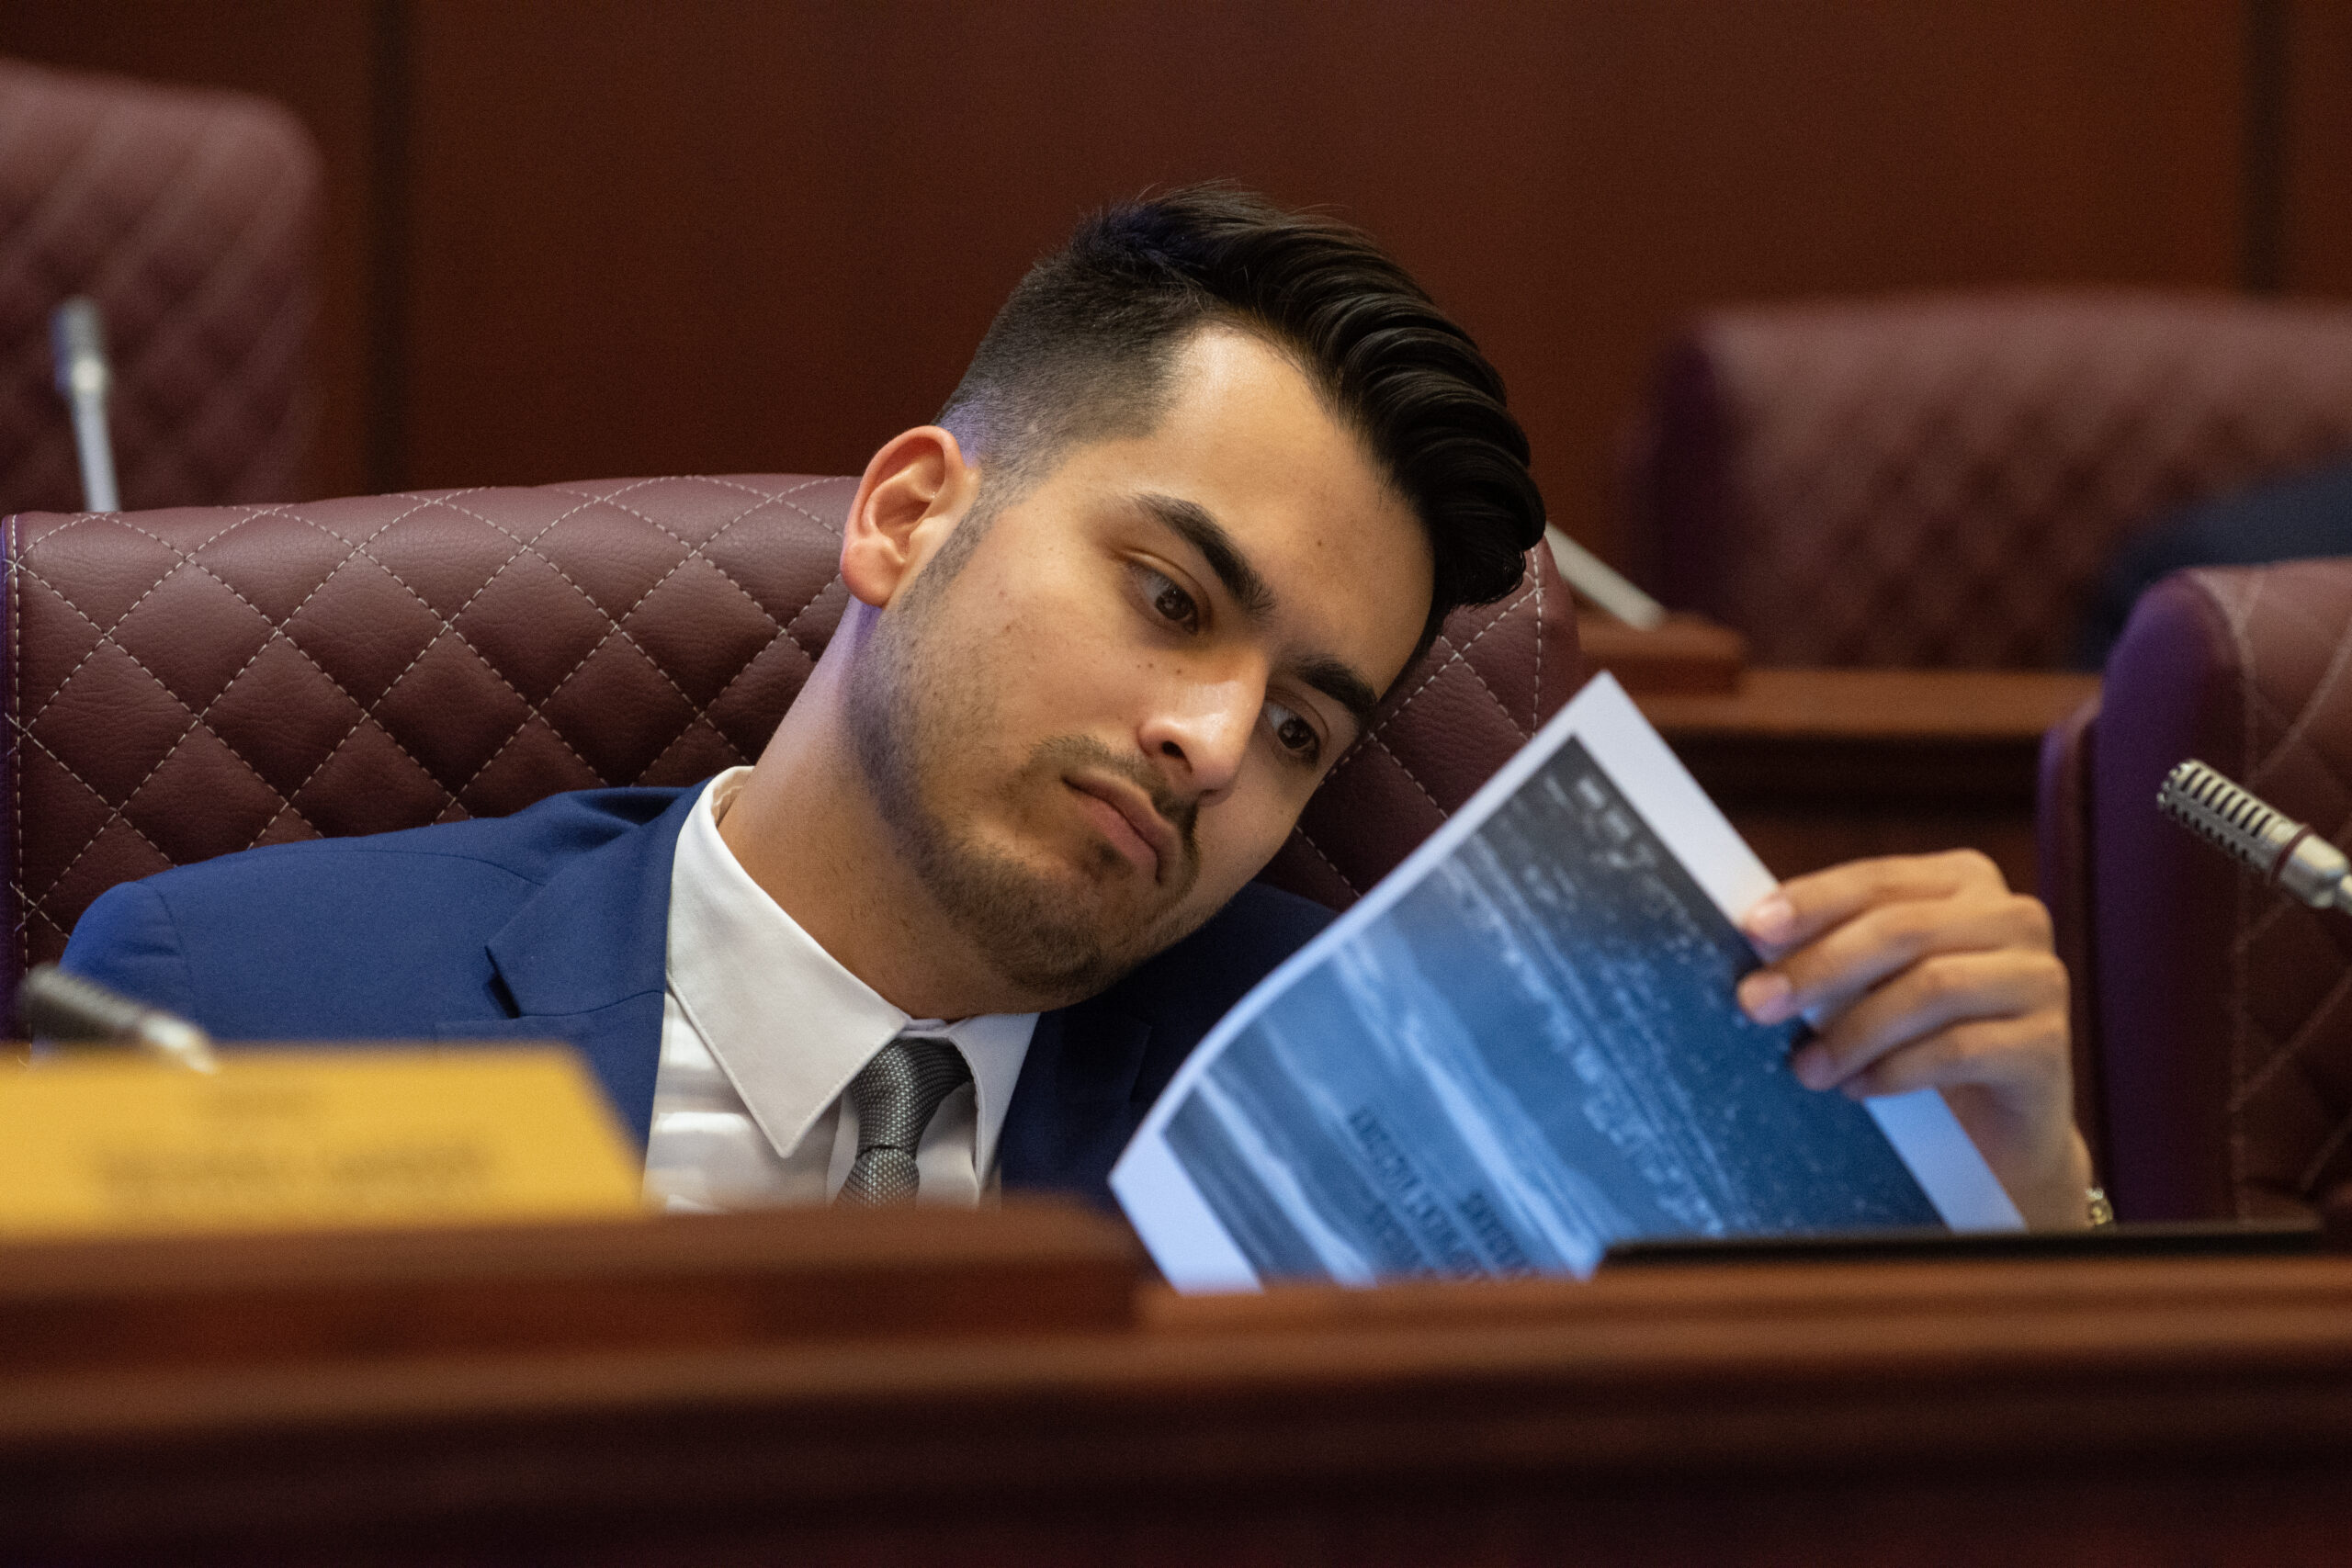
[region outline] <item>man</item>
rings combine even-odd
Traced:
[[[848,1199],[976,1202],[999,1184],[1093,1192],[1152,1098],[1217,1016],[1329,917],[1249,880],[1281,846],[1310,793],[1452,607],[1509,592],[1543,524],[1523,440],[1489,366],[1398,267],[1355,231],[1212,187],[1102,214],[1015,290],[938,423],[902,433],[873,457],[850,507],[840,560],[853,606],[758,763],[689,791],[606,791],[556,798],[510,818],[246,852],[113,890],[89,910],[67,964],[234,1038],[564,1037],[579,1044],[648,1148],[648,1192],[678,1208]],[[2039,906],[2010,895],[1980,856],[1868,863],[1789,884],[1747,921],[1775,961],[1743,983],[1741,1000],[1760,1020],[1810,1014],[1820,1033],[1792,1063],[1806,1084],[1858,1094],[1937,1084],[2036,1224],[2081,1224],[2088,1164],[2069,1120],[2064,984]]]

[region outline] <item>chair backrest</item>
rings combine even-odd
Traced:
[[[257,843],[371,832],[515,810],[556,791],[606,784],[688,783],[756,756],[835,629],[847,598],[835,570],[853,478],[739,476],[626,480],[118,514],[22,514],[6,521],[7,895],[14,930],[6,978],[59,953],[82,909],[110,885]],[[1266,878],[1340,908],[1380,877],[1560,706],[1580,679],[1571,601],[1539,549],[1520,591],[1498,604],[1456,612],[1426,658],[1398,682],[1365,735],[1340,761]]]
[[[2253,1217],[2309,1210],[2352,1176],[2352,918],[2309,909],[2268,887],[2159,813],[2154,802],[2162,777],[2184,758],[2201,759],[2342,846],[2352,847],[2352,559],[2178,572],[2143,596],[2111,659],[2097,709],[2052,730],[2042,758],[2043,882],[2075,977],[2086,1114],[2118,1213],[2132,1219]]]
[[[2121,539],[2180,504],[2352,450],[2352,307],[2151,294],[2018,294],[1817,304],[1725,311],[1704,318],[1669,352],[1627,453],[1627,502],[1637,570],[1672,606],[1706,613],[1741,631],[1758,662],[1808,665],[2053,667],[2064,661],[2097,581]]]
[[[146,507],[280,499],[301,491],[313,411],[307,389],[313,244],[321,204],[322,161],[310,136],[288,111],[247,96],[153,85],[0,61],[0,510],[78,507],[83,498],[70,423],[53,385],[47,317],[64,298],[85,293],[101,306],[114,378],[108,407],[123,503]]]

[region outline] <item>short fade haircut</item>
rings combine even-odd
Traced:
[[[1316,382],[1339,419],[1357,433],[1425,528],[1434,555],[1434,598],[1419,645],[1424,651],[1452,608],[1499,600],[1521,581],[1525,554],[1544,536],[1544,513],[1522,429],[1506,407],[1502,380],[1464,330],[1442,313],[1414,279],[1362,231],[1326,217],[1286,211],[1249,192],[1220,184],[1190,186],[1103,209],[1082,221],[1065,248],[1035,265],[999,312],[938,420],[978,455],[983,471],[979,523],[1048,473],[1075,444],[1149,434],[1172,402],[1171,365],[1199,331],[1223,325],[1255,335],[1288,355]]]

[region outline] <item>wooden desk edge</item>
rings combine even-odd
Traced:
[[[1554,1281],[1184,1301],[1146,1285],[1128,1328],[640,1348],[390,1358],[356,1353],[305,1364],[120,1370],[0,1379],[0,1547],[105,1540],[136,1552],[190,1532],[234,1542],[497,1519],[559,1535],[599,1517],[655,1519],[678,1531],[732,1509],[784,1540],[807,1519],[869,1519],[877,1506],[939,1529],[977,1506],[1198,1509],[1204,1488],[1347,1516],[1372,1489],[1437,1499],[1603,1497],[1630,1483],[1698,1498],[1715,1486],[1838,1483],[1866,1490],[1905,1474],[1955,1487],[1991,1470],[2106,1480],[2148,1470],[2221,1478],[2352,1459],[2352,1258],[1652,1269],[1582,1288]]]
[[[1952,743],[2031,741],[2099,692],[2098,676],[2068,672],[1757,668],[1743,672],[1738,688],[1730,694],[1635,694],[1635,705],[1669,739],[1682,735]]]

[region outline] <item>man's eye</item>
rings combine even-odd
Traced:
[[[1269,702],[1266,706],[1267,722],[1277,741],[1285,750],[1299,760],[1311,762],[1318,760],[1321,749],[1321,738],[1308,720],[1277,703]]]
[[[1145,569],[1141,573],[1144,592],[1153,612],[1164,619],[1191,630],[1198,630],[1199,615],[1197,604],[1187,592],[1162,574]]]

